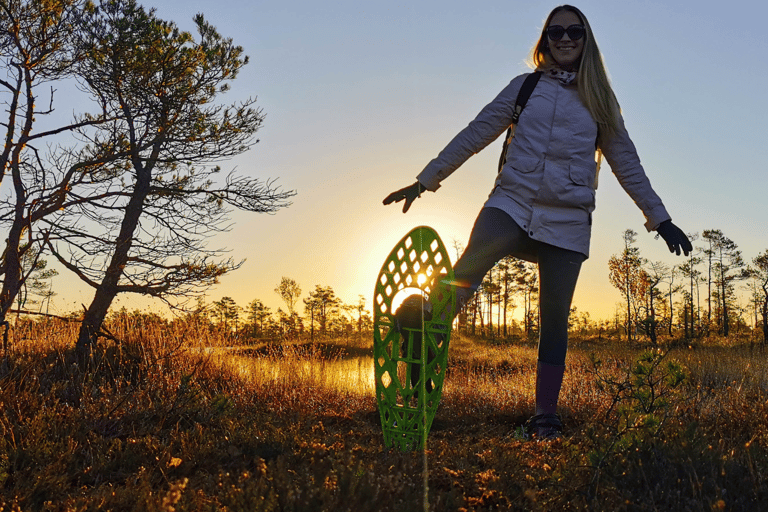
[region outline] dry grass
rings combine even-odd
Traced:
[[[72,325],[54,322],[19,325],[14,331],[13,350],[0,367],[0,510],[227,510],[334,511],[423,510],[422,455],[385,450],[372,390],[372,365],[368,339],[226,348],[230,340],[202,327],[137,322],[111,326],[121,345],[109,341],[93,353],[91,372],[78,368],[70,351],[76,331]],[[444,395],[428,441],[429,503],[432,510],[755,510],[768,501],[768,372],[765,353],[737,347],[677,349],[665,354],[605,344],[575,343],[570,353],[562,397],[565,437],[549,444],[522,440],[518,429],[532,412],[536,350],[534,345],[490,345],[486,341],[456,337],[452,344]]]

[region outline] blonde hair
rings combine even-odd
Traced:
[[[562,5],[552,10],[543,26],[541,36],[531,52],[531,60],[537,69],[545,69],[558,66],[550,53],[546,30],[555,14],[562,11],[569,11],[578,16],[586,30],[584,45],[578,69],[578,77],[577,82],[580,99],[598,125],[598,140],[610,139],[617,132],[619,123],[619,105],[609,81],[605,67],[592,30],[586,17],[579,9],[570,5]]]

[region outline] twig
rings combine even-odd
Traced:
[[[9,313],[23,314],[28,315],[42,316],[50,318],[54,318],[68,322],[81,322],[82,319],[71,317],[65,317],[48,313],[37,312],[17,309],[10,309]],[[0,324],[1,325],[6,325],[7,321]]]

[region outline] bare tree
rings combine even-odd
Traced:
[[[301,295],[302,290],[296,281],[287,277],[282,277],[280,284],[274,290],[283,300],[287,306],[289,315],[293,316],[295,312],[295,306]]]
[[[292,336],[296,335],[297,331],[297,327],[302,323],[295,309],[295,306],[301,295],[302,290],[296,281],[287,277],[282,277],[280,284],[274,290],[283,300],[288,308],[288,312],[284,322],[287,327],[288,333]]]
[[[245,152],[257,142],[253,137],[265,118],[253,99],[227,106],[214,103],[248,60],[239,46],[224,38],[200,15],[195,16],[198,39],[137,5],[134,0],[105,0],[83,14],[79,43],[86,55],[77,67],[81,88],[88,93],[107,122],[94,131],[80,130],[84,152],[107,163],[91,170],[92,180],[66,191],[72,205],[50,222],[48,247],[61,263],[96,291],[84,315],[76,349],[82,354],[94,343],[109,307],[117,293],[132,292],[159,298],[175,307],[217,281],[220,276],[239,267],[242,262],[219,259],[224,251],[206,246],[212,235],[227,230],[230,206],[247,211],[271,213],[286,205],[293,192],[282,192],[270,182],[232,173],[221,179],[216,162]]]
[[[763,344],[768,344],[768,249],[752,260],[754,267],[750,267],[749,275],[754,278],[758,286],[762,293],[758,300],[760,313],[762,318]]]
[[[702,233],[702,238],[708,243],[708,247],[701,251],[705,254],[707,262],[707,317],[706,328],[708,332],[712,324],[712,300],[713,294],[712,290],[713,276],[713,265],[716,249],[717,240],[723,236],[721,230],[704,230]]]
[[[669,278],[670,274],[669,266],[661,262],[651,262],[646,264],[643,270],[644,278],[646,284],[644,288],[646,292],[648,313],[646,321],[647,332],[653,345],[657,345],[657,302],[663,297],[658,287],[664,280]]]
[[[28,276],[23,272],[22,263],[28,250],[39,256],[44,236],[36,227],[41,220],[66,208],[66,191],[88,177],[92,165],[100,163],[87,158],[73,159],[69,152],[56,145],[57,137],[104,121],[98,117],[64,122],[60,125],[52,118],[56,84],[72,77],[83,53],[76,44],[80,16],[87,4],[79,0],[57,0],[41,1],[5,0],[0,3],[0,93],[5,108],[0,123],[5,129],[0,156],[0,184],[10,182],[0,201],[0,222],[7,230],[3,238],[5,246],[0,257],[0,276],[2,283],[0,294],[0,323],[4,321]],[[52,149],[47,153],[40,148],[47,143]],[[41,121],[45,129],[37,129]]]
[[[626,305],[626,332],[628,341],[632,341],[633,320],[635,316],[633,312],[637,307],[640,298],[644,293],[645,284],[642,267],[644,260],[640,255],[639,248],[635,247],[637,232],[628,228],[623,234],[624,249],[620,255],[612,255],[609,260],[609,279],[612,285],[622,292]]]
[[[701,257],[695,256],[692,250],[687,261],[680,264],[677,267],[684,277],[688,278],[689,287],[684,314],[684,326],[686,338],[692,338],[696,336],[697,319],[700,315],[699,287],[702,277],[701,271],[697,270],[697,266],[703,261]],[[688,234],[689,239],[693,242],[698,238],[698,233]],[[694,305],[694,297],[698,299]]]
[[[370,323],[371,318],[369,312],[365,309],[366,303],[366,299],[364,295],[359,295],[357,303],[353,307],[357,314],[357,325],[358,335],[362,332],[364,324]]]
[[[667,295],[669,307],[668,324],[668,335],[673,336],[674,312],[674,295],[684,289],[683,284],[677,283],[676,285],[676,279],[680,273],[680,270],[678,266],[672,266],[669,270],[665,280],[668,286]]]
[[[717,299],[717,307],[719,331],[723,336],[728,336],[730,331],[730,311],[735,291],[734,282],[746,278],[745,263],[736,243],[727,237],[719,230],[706,230],[703,235],[710,243],[708,254],[711,263],[710,267],[714,273],[714,283],[716,287],[716,293],[712,296]]]

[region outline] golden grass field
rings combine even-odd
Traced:
[[[428,440],[427,455],[385,450],[373,389],[372,341],[369,336],[247,345],[206,327],[182,324],[126,323],[109,327],[121,343],[105,340],[94,352],[87,371],[72,356],[77,323],[21,321],[11,332],[10,349],[0,364],[0,510],[273,511],[424,511],[424,497],[432,511],[529,510],[765,510],[768,503],[768,352],[760,346],[730,346],[722,341],[656,351],[615,341],[596,343],[572,340],[561,402],[565,437],[550,443],[527,441],[519,429],[532,413],[536,343],[502,343],[464,336],[452,337],[444,394]],[[423,486],[423,460],[427,461],[428,487]]]

